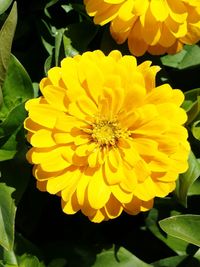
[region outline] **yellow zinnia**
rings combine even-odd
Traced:
[[[128,38],[128,43],[129,49],[133,55],[140,56],[144,54],[147,51],[152,54],[157,55],[168,53],[175,53],[181,50],[184,44],[194,44],[200,40],[200,0],[94,0],[84,0],[87,12],[90,16],[94,16],[94,23],[102,25],[111,22],[110,28],[111,34],[118,44],[123,44]]]
[[[73,58],[66,58],[62,60],[61,67],[55,67],[49,70],[48,77],[41,80],[40,87],[43,96],[27,101],[26,106],[29,115],[24,124],[28,132],[27,137],[32,146],[27,155],[29,162],[35,165],[33,171],[39,189],[61,196],[63,211],[68,214],[73,214],[80,210],[94,222],[111,219],[119,216],[123,210],[130,214],[136,214],[141,211],[147,211],[152,207],[154,197],[164,197],[175,188],[175,182],[179,173],[185,172],[188,166],[187,161],[189,150],[189,145],[187,141],[187,132],[183,125],[187,118],[186,113],[180,106],[184,98],[183,94],[179,89],[173,90],[168,83],[155,88],[155,76],[159,70],[159,66],[150,66],[151,62],[147,61],[138,66],[134,56],[122,56],[119,51],[112,51],[107,57],[99,50],[78,55]]]

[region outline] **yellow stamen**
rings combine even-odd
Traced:
[[[93,127],[93,129],[91,133],[92,139],[96,142],[101,146],[107,145],[105,146],[111,145],[113,146],[117,144],[118,139],[122,137],[125,138],[129,137],[130,133],[125,129],[121,129],[117,120],[98,120],[92,125]]]

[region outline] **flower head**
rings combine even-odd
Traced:
[[[99,50],[78,55],[73,58],[66,58],[62,60],[61,67],[55,67],[49,70],[48,77],[41,80],[40,87],[43,96],[36,99],[29,100],[26,105],[29,115],[24,124],[28,132],[27,137],[32,146],[27,155],[28,160],[34,165],[33,171],[39,189],[61,196],[63,211],[68,214],[73,214],[80,210],[94,222],[111,219],[119,216],[123,210],[130,214],[136,214],[142,211],[147,211],[152,207],[154,197],[164,197],[175,188],[175,182],[179,174],[186,171],[188,154],[190,149],[187,140],[187,132],[183,125],[187,118],[185,112],[180,106],[184,98],[183,94],[180,90],[171,88],[169,84],[165,84],[158,87],[155,86],[155,77],[160,67],[150,66],[151,62],[147,61],[138,66],[134,56],[122,56],[119,51],[112,51],[107,57]]]
[[[128,38],[128,43],[129,49],[133,55],[140,56],[144,54],[147,51],[152,54],[176,53],[182,49],[183,44],[194,44],[200,40],[200,0],[118,0],[84,0],[87,12],[90,16],[94,16],[94,23],[103,25],[111,21],[110,28],[111,34],[118,44],[124,43]]]

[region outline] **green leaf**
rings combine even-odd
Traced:
[[[17,152],[12,160],[8,160],[0,162],[1,177],[1,181],[4,182],[11,187],[16,189],[16,190],[13,194],[13,198],[15,199],[16,205],[17,205],[21,198],[28,184],[29,180],[31,176],[31,165],[27,163],[26,157],[27,147],[25,137],[24,129],[23,128],[19,131],[18,131],[16,135],[11,135],[16,139],[17,139],[16,143],[16,148]]]
[[[57,31],[55,37],[55,65],[58,66],[60,62],[60,52],[62,44],[63,37],[65,30],[66,29],[60,29],[58,30]]]
[[[16,153],[20,148],[19,144],[23,140],[19,140],[18,136],[21,129],[23,125],[24,119],[26,118],[27,114],[24,107],[24,102],[28,99],[33,97],[34,93],[32,83],[27,73],[23,67],[17,59],[13,56],[11,56],[9,66],[6,77],[3,87],[3,92],[4,100],[2,108],[0,110],[0,120],[1,118],[0,127],[0,161],[8,160],[14,157]]]
[[[12,2],[12,0],[0,0],[0,15],[4,13],[8,8],[10,6]]]
[[[182,105],[182,106],[185,110],[187,113],[188,119],[186,123],[189,124],[193,121],[194,121],[197,116],[199,115],[200,109],[200,88],[195,88],[197,89],[190,90],[186,92],[185,93],[185,100]]]
[[[15,219],[16,209],[13,198],[11,196],[14,190],[13,188],[7,186],[3,183],[0,183],[0,245],[4,247],[5,249],[10,250],[13,248],[14,240],[14,223]]]
[[[26,117],[26,112],[24,108],[24,104],[20,104],[11,111],[8,116],[0,125],[0,162],[3,161],[11,159],[15,156],[18,151],[24,151],[23,147],[24,143],[25,136],[23,128],[23,122]]]
[[[51,16],[48,10],[48,8],[52,6],[58,2],[60,0],[52,0],[48,2],[45,7],[44,11],[47,17],[51,18]]]
[[[189,189],[188,196],[195,195],[200,195],[200,179],[197,179],[191,186]]]
[[[193,104],[197,99],[198,96],[200,96],[200,88],[196,88],[191,90],[190,90],[184,93],[185,97],[185,100],[183,104],[182,105],[182,106],[187,112],[190,108],[191,110],[191,108]]]
[[[178,53],[174,55],[168,55],[161,57],[161,60],[163,65],[179,69],[181,70],[193,67],[200,65],[200,47],[197,45],[185,45],[183,49]]]
[[[192,125],[191,130],[194,137],[198,140],[200,140],[200,120],[195,121]]]
[[[184,59],[184,58],[187,53],[188,52],[184,49],[182,49],[179,53],[172,55],[168,55],[161,57],[162,64],[169,67],[178,68],[181,63]]]
[[[116,251],[113,249],[101,252],[101,253],[97,255],[97,257],[96,262],[91,266],[94,267],[103,267],[107,266],[112,267],[118,267],[116,266],[123,267],[152,267],[152,265],[150,265],[142,261],[135,256],[124,248],[121,247],[118,251]]]
[[[159,221],[159,224],[163,231],[164,231],[169,235],[176,237],[180,239],[188,242],[197,246],[200,246],[200,230],[199,232],[200,226],[200,215],[176,215],[178,216],[173,216]]]
[[[61,6],[65,11],[67,13],[71,11],[72,9],[73,11],[73,8],[71,4],[67,4],[69,5],[61,5]]]
[[[17,264],[18,264],[16,256],[14,251],[12,250],[7,251],[7,250],[4,249],[2,255],[3,253],[3,262],[7,264],[7,265],[11,265],[18,266]]]
[[[23,137],[19,139],[21,128],[22,130],[22,126],[20,124],[16,129],[10,136],[6,136],[5,138],[0,138],[0,147],[1,145],[0,154],[0,162],[8,160],[13,159],[18,151],[19,150],[21,149],[21,144],[23,143],[22,138],[23,140],[24,136]]]
[[[66,57],[72,57],[78,54],[78,51],[75,49],[74,48],[71,43],[71,40],[67,37],[65,35],[63,36],[63,40],[64,52]]]
[[[48,72],[52,65],[53,57],[51,54],[49,57],[47,57],[46,61],[45,59],[44,67],[44,71],[46,74],[47,76],[48,74]]]
[[[22,103],[31,98],[33,98],[34,94],[32,83],[29,76],[24,68],[18,60],[12,55],[11,56],[7,73],[5,81],[3,87],[3,100],[4,102],[1,110],[0,111],[0,115],[1,119],[2,119],[8,115],[9,111],[16,107],[18,105]]]
[[[57,66],[61,63],[60,62],[64,57],[73,56],[79,53],[77,52],[72,46],[70,38],[69,38],[65,35],[66,31],[67,30],[63,28],[61,29],[56,29],[54,30],[55,40],[55,47],[53,55],[50,55],[47,59],[45,63],[45,71],[49,71],[48,70],[51,66],[53,64]]]
[[[0,125],[1,126],[0,131],[0,139],[4,137],[9,136],[15,132],[18,127],[22,125],[23,122],[26,117],[26,113],[27,114],[24,107],[24,104],[22,103],[15,107],[11,110],[6,118]]]
[[[44,263],[40,262],[37,257],[30,255],[28,255],[24,254],[23,256],[19,257],[18,258],[18,263],[19,261],[18,265],[19,263],[18,267],[45,267]]]
[[[11,50],[11,47],[15,31],[17,22],[17,5],[15,1],[12,8],[12,9],[2,28],[1,27],[0,36],[0,81],[0,90],[2,86],[5,79],[9,63]]]
[[[175,189],[175,194],[178,199],[180,203],[186,207],[187,205],[187,197],[189,190],[191,186],[197,179],[200,175],[200,163],[196,158],[192,151],[189,156],[188,162],[189,166],[188,170],[184,173],[182,175],[181,173],[177,182],[176,191]]]
[[[51,54],[52,56],[52,52],[54,47],[53,43],[54,45],[54,35],[52,31],[52,27],[44,20],[42,20],[37,22],[38,24],[38,29],[40,33],[41,39],[42,42],[44,47],[50,56]]]
[[[160,260],[153,263],[153,266],[156,267],[195,267],[200,267],[200,262],[196,259],[192,257],[184,256],[173,256],[175,257],[171,257]]]
[[[158,225],[158,220],[159,220],[166,217],[166,213],[167,214],[173,215],[178,213],[172,210],[176,208],[173,202],[169,199],[161,200],[160,199],[154,203],[156,204],[154,205],[159,207],[157,208],[159,209],[154,208],[150,211],[146,220],[146,224],[148,229],[160,240],[179,255],[182,255],[186,253],[188,245],[188,243],[184,241],[177,238],[170,236],[165,235]],[[156,203],[157,202],[159,202],[159,205]]]
[[[13,158],[15,155],[17,151],[18,150],[10,150],[0,149],[0,161],[8,160]]]
[[[39,95],[39,84],[35,82],[36,83],[32,83],[34,95],[34,98],[37,98]]]

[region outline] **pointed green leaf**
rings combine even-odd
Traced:
[[[179,176],[179,178],[177,182],[177,186],[175,192],[176,196],[182,205],[187,206],[187,195],[189,190],[191,186],[200,175],[200,162],[196,159],[195,155],[191,152],[188,159],[189,167],[187,171]]]
[[[10,13],[1,29],[0,34],[0,86],[1,88],[5,79],[7,70],[8,68],[10,57],[11,47],[15,31],[17,22],[17,5],[15,1],[14,3]]]
[[[197,246],[200,246],[200,230],[199,232],[200,226],[200,215],[176,215],[178,216],[173,216],[160,221],[159,220],[159,224],[163,231],[164,231],[169,235],[176,237],[180,239],[188,242]]]
[[[10,250],[13,248],[14,240],[14,225],[16,209],[14,201],[11,195],[13,195],[12,194],[14,190],[13,188],[9,187],[3,183],[0,183],[0,245],[4,247],[5,249]]]
[[[60,29],[58,30],[57,31],[55,37],[55,65],[58,66],[60,62],[60,54],[62,46],[63,35],[65,30],[64,29]]]
[[[29,76],[24,68],[18,60],[12,55],[11,55],[8,69],[6,77],[3,86],[3,100],[4,102],[1,110],[0,111],[0,118],[3,120],[8,114],[11,110],[21,103],[22,103],[30,98],[33,98],[34,95],[32,83]]]

